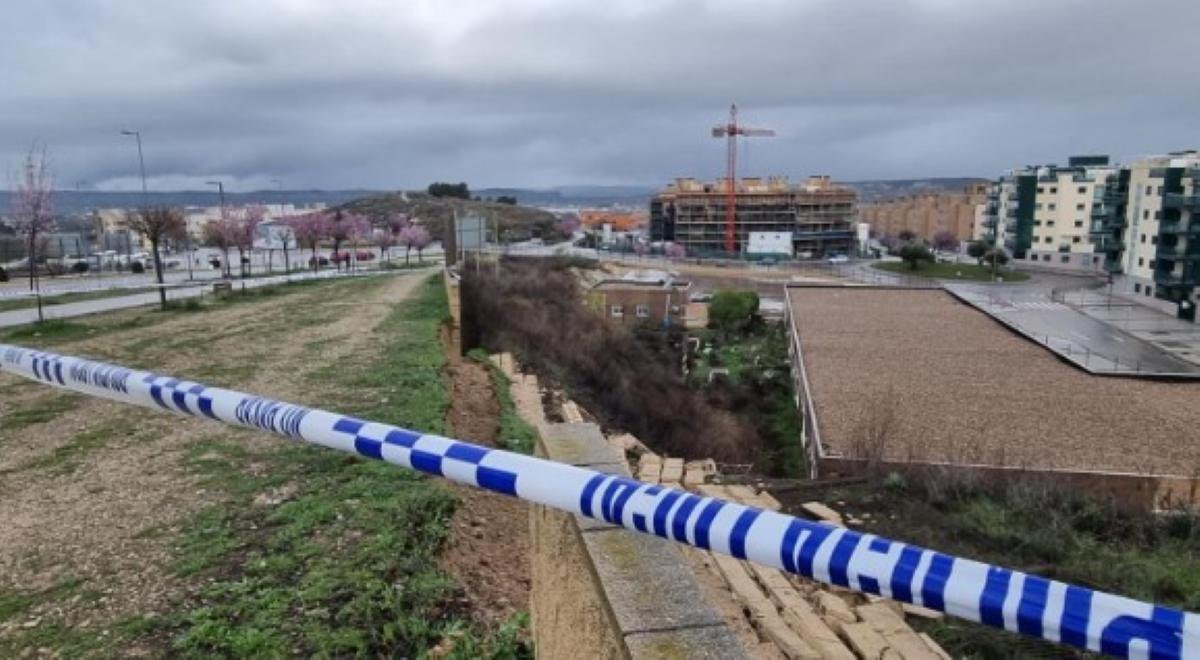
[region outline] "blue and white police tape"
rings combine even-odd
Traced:
[[[1200,657],[1200,619],[1198,615],[1070,585],[857,532],[581,468],[229,390],[84,359],[0,344],[0,370],[85,394],[257,429],[410,468],[701,548],[727,554],[831,584],[923,606],[999,628],[1110,655],[1160,659]]]

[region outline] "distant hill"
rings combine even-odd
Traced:
[[[921,193],[962,192],[967,185],[988,181],[986,179],[967,177],[945,177],[941,178],[879,180],[868,180],[842,183],[858,191],[860,203],[880,202]]]
[[[648,203],[655,189],[650,187],[630,186],[573,185],[541,189],[511,188],[489,188],[471,191],[473,195],[483,198],[493,198],[501,196],[513,196],[522,204],[537,206],[605,207],[614,205],[631,206],[642,206]]]
[[[501,234],[506,241],[520,241],[536,237],[552,241],[556,239],[554,227],[557,218],[550,212],[525,206],[492,202],[433,197],[423,193],[407,193],[407,199],[399,193],[386,193],[361,198],[345,203],[340,207],[374,218],[381,218],[390,214],[401,213],[421,218],[435,240],[442,240],[447,224],[456,209],[461,214],[471,211],[479,213],[490,220],[496,218],[499,222]]]

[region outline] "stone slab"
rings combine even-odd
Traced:
[[[607,529],[581,534],[584,542],[621,630],[626,634],[630,633],[712,625],[724,626],[723,619],[705,599],[689,566],[670,541],[620,529]]]
[[[692,659],[709,660],[740,659],[750,657],[731,632],[723,626],[708,626],[704,627],[665,631],[634,633],[626,636],[626,644],[632,658],[639,660],[667,660]]]

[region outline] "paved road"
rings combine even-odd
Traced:
[[[159,302],[158,292],[149,292],[115,297],[61,304],[43,306],[43,312],[46,319],[68,318],[103,312],[155,304]],[[29,324],[37,321],[37,308],[31,308],[0,313],[0,328]],[[233,282],[235,287],[254,288],[289,281],[312,279],[312,274],[256,278]],[[208,284],[168,289],[168,300],[177,300],[198,297],[207,292],[211,293],[211,283]],[[370,271],[351,274],[322,273],[321,278],[380,275],[419,272],[407,270],[396,270],[392,271]]]

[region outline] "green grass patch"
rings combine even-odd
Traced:
[[[9,411],[0,416],[0,428],[5,433],[22,429],[26,427],[51,421],[60,415],[76,409],[83,400],[83,396],[62,392],[54,392],[51,396],[43,397],[38,399],[26,406]]]
[[[993,279],[992,267],[966,263],[948,263],[918,262],[918,268],[914,270],[905,262],[878,262],[871,265],[875,269],[897,274],[929,278],[966,281],[989,282]],[[1028,280],[1029,274],[1007,268],[999,268],[998,275],[1006,282],[1019,282]]]
[[[120,417],[93,428],[76,433],[68,442],[54,449],[49,453],[7,470],[0,470],[0,474],[29,470],[49,470],[59,474],[72,474],[88,455],[108,445],[116,439],[137,434],[132,422]],[[139,434],[148,434],[156,432],[150,428],[143,428]]]
[[[206,585],[197,601],[156,621],[154,630],[170,638],[171,654],[187,657],[235,656],[420,657],[444,640],[453,640],[453,657],[530,657],[523,618],[490,633],[473,627],[458,606],[458,587],[438,569],[437,557],[447,537],[447,525],[458,502],[447,490],[418,474],[388,465],[302,444],[284,444],[257,452],[230,441],[207,441],[188,448],[187,464],[210,488],[224,493],[228,501],[200,512],[187,526],[178,543],[176,571]],[[422,431],[441,432],[449,398],[442,372],[445,362],[438,331],[448,307],[439,277],[427,281],[376,328],[383,349],[363,365],[325,367],[320,372],[336,393],[322,404],[353,414]]]
[[[531,455],[535,448],[537,437],[536,430],[522,419],[517,412],[515,403],[511,394],[511,381],[489,358],[488,354],[480,348],[470,350],[467,357],[480,363],[488,369],[496,396],[500,405],[500,439],[506,449]]]

